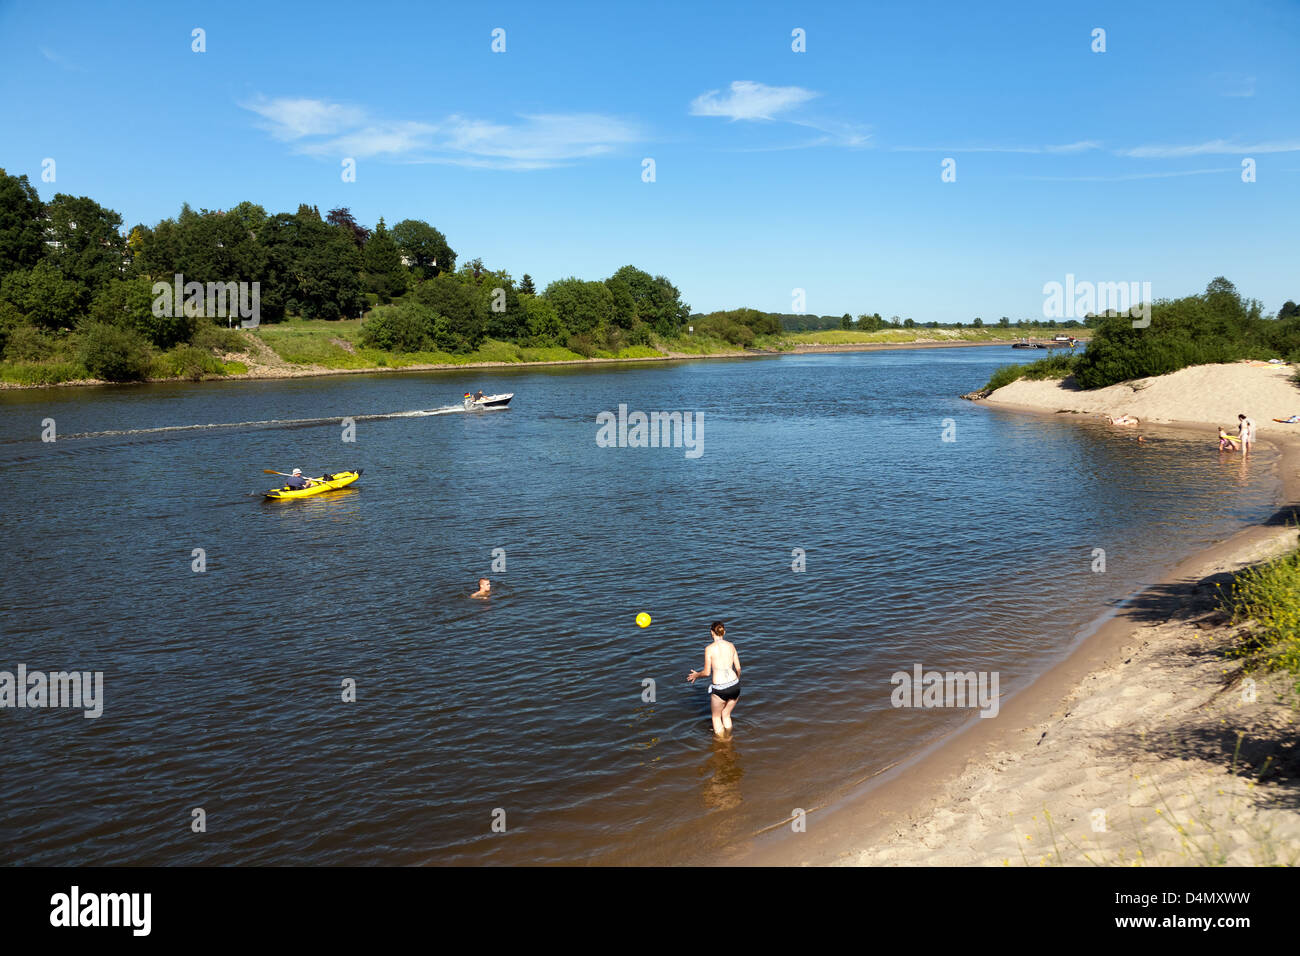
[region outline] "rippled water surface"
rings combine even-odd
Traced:
[[[1090,621],[1193,550],[1271,512],[1276,488],[1272,455],[1221,456],[1213,443],[1147,431],[1148,442],[1097,423],[1001,412],[957,399],[1017,354],[998,348],[882,352],[665,364],[319,378],[271,382],[0,392],[1,669],[104,671],[105,714],[94,721],[68,710],[0,709],[0,863],[208,863],[693,862],[785,819],[794,807],[814,808],[972,718],[972,711],[892,709],[890,674],[914,666],[998,671],[1006,694],[1061,656]],[[598,447],[596,415],[623,404],[633,410],[703,412],[703,450]],[[684,683],[720,617],[745,666],[733,740],[713,742],[705,686]],[[274,480],[261,469],[366,470],[355,488],[299,502],[263,502]],[[509,411],[433,414],[473,386],[517,393]],[[468,599],[480,574],[495,580],[490,601]],[[193,808],[207,812],[207,834],[190,832]],[[59,441],[39,441],[44,418],[55,419]],[[355,443],[342,442],[344,416],[355,418]],[[505,549],[506,572],[492,572],[493,549]],[[344,680],[356,680],[356,703],[341,701]],[[205,549],[207,571],[192,571],[193,549]]]

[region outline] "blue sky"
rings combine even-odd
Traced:
[[[347,205],[362,223],[424,218],[443,231],[458,254],[544,283],[569,275],[599,280],[628,262],[671,278],[696,311],[747,306],[788,313],[794,288],[804,289],[809,313],[871,312],[947,322],[1042,315],[1044,282],[1149,281],[1156,298],[1193,293],[1222,273],[1274,313],[1285,299],[1300,297],[1300,113],[1300,2],[907,4],[695,3],[632,4],[234,3],[34,3],[0,2],[0,167],[29,176],[41,193],[89,195],[135,224],[175,215],[182,204],[221,209],[249,199],[273,212]],[[39,181],[46,157],[56,160],[56,183]],[[341,161],[356,159],[356,182],[342,182]],[[791,51],[793,29],[806,30],[806,53]],[[1255,160],[1257,182],[1241,182],[1244,158]],[[956,160],[956,182],[940,181],[945,158]],[[206,53],[191,51],[195,27],[206,32]],[[491,50],[493,29],[505,29],[505,53]],[[1094,28],[1105,29],[1106,52],[1092,52]],[[641,181],[646,157],[655,160],[655,182]]]

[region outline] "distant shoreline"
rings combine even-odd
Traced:
[[[523,368],[580,365],[646,363],[733,358],[751,358],[797,354],[816,354],[891,350],[996,347],[1010,349],[1011,341],[964,341],[919,340],[912,342],[800,344],[784,350],[725,351],[700,354],[669,352],[659,356],[571,359],[508,362],[502,361],[414,364],[395,368],[388,367],[333,369],[311,366],[262,367],[245,373],[208,378],[194,384],[218,382],[257,381],[365,374],[397,374],[411,372],[450,371],[485,368]],[[136,387],[140,385],[186,383],[185,379],[157,379],[136,383],[112,383],[91,378],[50,384],[22,384],[0,383],[0,389],[41,389],[94,386]]]

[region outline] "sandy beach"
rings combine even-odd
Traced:
[[[1221,654],[1237,630],[1218,609],[1216,586],[1239,569],[1292,549],[1298,541],[1291,507],[1300,497],[1300,426],[1272,423],[1300,409],[1300,389],[1290,382],[1293,367],[1244,363],[1189,368],[1170,375],[1084,393],[1058,381],[1017,381],[989,395],[983,405],[1043,415],[1136,415],[1145,427],[1203,433],[1211,455],[1216,424],[1234,431],[1239,411],[1254,417],[1261,439],[1281,449],[1282,499],[1273,518],[1186,559],[1160,583],[1136,596],[1079,644],[1073,653],[1024,689],[1004,699],[999,719],[973,721],[959,733],[884,773],[836,805],[808,814],[806,833],[779,825],[727,861],[747,865],[1271,865],[1300,863],[1300,756],[1293,676],[1242,675],[1239,665]]]

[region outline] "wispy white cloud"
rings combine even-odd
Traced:
[[[711,90],[697,96],[690,104],[690,115],[724,117],[730,120],[770,120],[803,104],[820,95],[816,92],[795,86],[775,87],[752,81],[735,81],[730,84],[728,93],[724,94],[718,90]]]
[[[264,122],[258,124],[279,140],[290,141],[309,136],[335,134],[365,122],[365,113],[361,109],[315,99],[282,97],[270,99],[260,97],[241,106],[261,116]]]
[[[1256,153],[1262,154],[1300,151],[1300,140],[1247,143],[1240,143],[1219,139],[1190,145],[1158,145],[1145,146],[1119,151],[1119,155],[1137,158],[1174,158],[1203,155],[1240,155]]]
[[[797,113],[798,108],[819,96],[819,92],[795,86],[777,87],[746,80],[731,83],[726,93],[712,89],[691,100],[689,115],[726,118],[730,121],[779,121],[815,130],[822,135],[795,143],[736,149],[741,152],[785,151],[823,146],[860,147],[868,144],[870,136],[867,128],[858,124]]]
[[[442,163],[473,167],[521,170],[546,168],[607,154],[622,146],[645,138],[637,125],[614,117],[590,113],[525,115],[506,121],[492,121],[453,114],[438,122],[382,120],[371,116],[366,110],[309,98],[260,99],[242,105],[262,118],[259,124],[279,140],[294,143],[295,152],[318,156],[380,157],[405,163]]]

